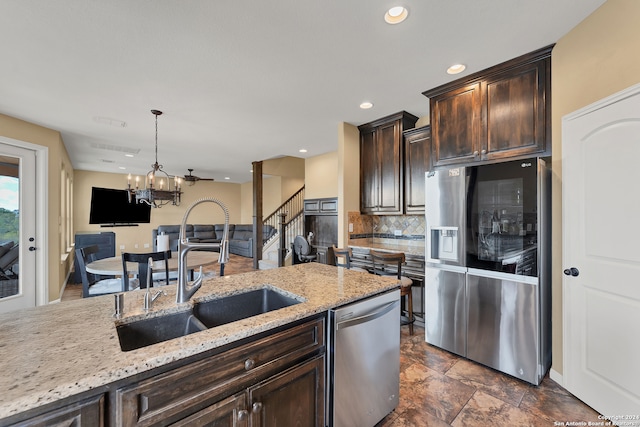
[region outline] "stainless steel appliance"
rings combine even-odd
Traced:
[[[427,342],[537,385],[549,368],[551,360],[550,299],[550,172],[544,160],[538,158],[484,165],[434,170],[426,173],[426,261],[425,284],[426,320],[425,330]]]
[[[330,311],[329,343],[330,347],[328,377],[328,415],[329,425],[336,427],[372,427],[393,410],[399,402],[400,336],[400,290],[396,290]]]

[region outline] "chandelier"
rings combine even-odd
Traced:
[[[132,188],[132,178],[130,173],[128,177],[127,187],[129,200],[130,204],[135,197],[135,203],[146,203],[154,207],[159,208],[169,203],[176,206],[180,205],[181,189],[181,179],[176,176],[170,177],[163,169],[163,165],[158,164],[158,116],[164,114],[158,110],[151,110],[151,113],[155,115],[155,163],[151,165],[152,169],[146,175],[143,189],[139,188],[140,184],[140,177],[135,177],[135,188]]]

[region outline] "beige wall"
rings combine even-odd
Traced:
[[[562,274],[562,200],[561,193],[562,117],[574,111],[628,87],[640,82],[640,26],[640,2],[636,0],[609,0],[558,41],[552,53],[552,86],[553,190],[553,294],[553,363],[552,368],[559,373],[563,373]]]
[[[253,183],[254,182],[251,181],[241,184],[241,222],[244,224],[253,224]]]
[[[265,176],[263,179],[263,217],[266,217],[278,208],[286,198],[283,192],[282,184],[284,178],[280,176]]]
[[[49,270],[47,278],[48,290],[48,301],[59,299],[62,286],[67,277],[72,265],[72,257],[65,257],[65,252],[61,251],[62,244],[61,227],[62,220],[60,216],[61,208],[61,181],[60,177],[63,170],[73,181],[74,173],[71,167],[71,163],[59,132],[30,123],[8,116],[0,114],[0,135],[17,140],[27,142],[48,148],[48,175],[47,179],[48,185],[47,191],[48,203],[48,222],[47,227],[48,249],[47,247]]]
[[[298,191],[301,187],[305,185],[305,163],[304,159],[294,157],[286,156],[282,157],[263,161],[263,219],[273,213],[281,204]],[[241,187],[241,198],[242,202],[241,215],[243,223],[253,224],[253,182],[243,183]]]
[[[338,151],[332,152],[312,157],[305,160],[305,199],[325,198],[338,196],[338,176],[339,172],[338,161]]]
[[[359,212],[360,208],[360,175],[359,140],[360,136],[359,131],[355,126],[344,122],[339,124],[338,129],[338,209],[339,213],[338,224],[338,247],[346,247],[348,240],[348,212]]]
[[[74,199],[74,229],[79,232],[113,231],[116,235],[116,255],[123,251],[142,252],[146,249],[153,247],[152,236],[152,230],[159,225],[181,224],[187,208],[200,198],[211,197],[221,200],[226,206],[229,211],[230,223],[241,223],[241,184],[222,183],[206,181],[199,181],[192,186],[184,185],[181,204],[178,206],[166,205],[160,208],[151,209],[151,223],[128,227],[103,228],[98,225],[89,224],[90,203],[92,187],[125,189],[128,175],[75,170]],[[215,224],[224,222],[224,213],[217,205],[206,203],[194,208],[189,217],[188,222],[194,224]]]

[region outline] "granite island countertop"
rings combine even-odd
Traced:
[[[398,287],[396,280],[316,263],[308,263],[299,265],[214,278],[205,279],[202,287],[188,303],[179,304],[175,303],[176,285],[162,287],[168,294],[157,299],[149,313],[142,311],[144,291],[125,292],[124,313],[121,319],[114,319],[114,295],[109,295],[65,302],[0,315],[0,359],[4,368],[0,381],[0,419],[105,385],[233,342],[328,310],[370,296]],[[266,287],[278,289],[289,295],[300,297],[302,303],[125,353],[120,349],[116,324],[169,313],[189,310],[194,303]]]

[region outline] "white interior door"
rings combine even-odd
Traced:
[[[563,286],[564,339],[563,382],[569,391],[604,415],[640,416],[640,136],[640,84],[565,117],[562,124],[563,264],[565,271]]]
[[[0,249],[3,253],[0,257],[0,313],[36,306],[36,258],[35,254],[36,212],[36,154],[33,150],[6,144],[0,144],[0,245],[5,247]]]

